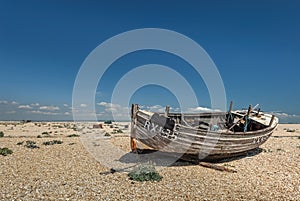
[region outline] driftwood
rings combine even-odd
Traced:
[[[100,175],[104,175],[113,174],[117,172],[125,172],[134,167],[138,165],[134,165],[132,166],[131,166],[123,168],[111,168],[109,171],[101,172]]]
[[[205,167],[214,169],[219,171],[223,171],[235,173],[237,172],[236,170],[232,169],[222,166],[217,165],[215,164],[204,162],[200,162],[199,165]]]

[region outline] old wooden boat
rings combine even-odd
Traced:
[[[132,104],[131,119],[131,147],[132,151],[137,151],[137,142],[141,142],[145,145],[152,149],[167,153],[175,153],[193,156],[200,159],[206,159],[210,160],[221,159],[241,155],[257,148],[265,142],[271,135],[276,128],[278,123],[278,118],[273,115],[253,109],[249,106],[248,110],[240,110],[232,111],[232,104],[231,102],[229,112],[223,112],[189,113],[170,113],[167,105],[165,113],[156,113],[140,109],[137,104]]]

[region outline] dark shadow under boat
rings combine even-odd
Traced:
[[[201,162],[220,163],[229,162],[255,156],[256,155],[257,155],[263,151],[264,150],[260,148],[256,148],[254,149],[238,155],[223,159],[210,159],[206,158],[202,159],[195,157],[195,155],[181,154],[177,154],[166,152],[158,151],[151,149],[136,149],[137,153],[132,153],[134,152],[127,153],[120,158],[119,161],[126,164],[139,163],[143,163],[152,162],[156,164],[158,166],[185,166],[198,164]]]

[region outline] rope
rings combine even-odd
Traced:
[[[231,114],[233,113],[229,113],[228,120],[228,124],[231,125],[233,123],[234,119],[233,115]]]
[[[247,117],[246,115],[245,120],[244,132],[247,132],[247,128],[250,122],[250,120],[248,116]]]

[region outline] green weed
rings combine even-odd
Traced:
[[[64,142],[60,140],[55,140],[51,141],[43,142],[43,145],[48,146],[48,145],[61,144]]]
[[[128,175],[131,180],[140,181],[140,182],[145,181],[160,181],[162,180],[162,176],[160,176],[158,172],[157,172],[153,163],[143,163],[134,168]]]
[[[6,156],[13,153],[13,151],[6,147],[2,148],[0,148],[0,155]]]

